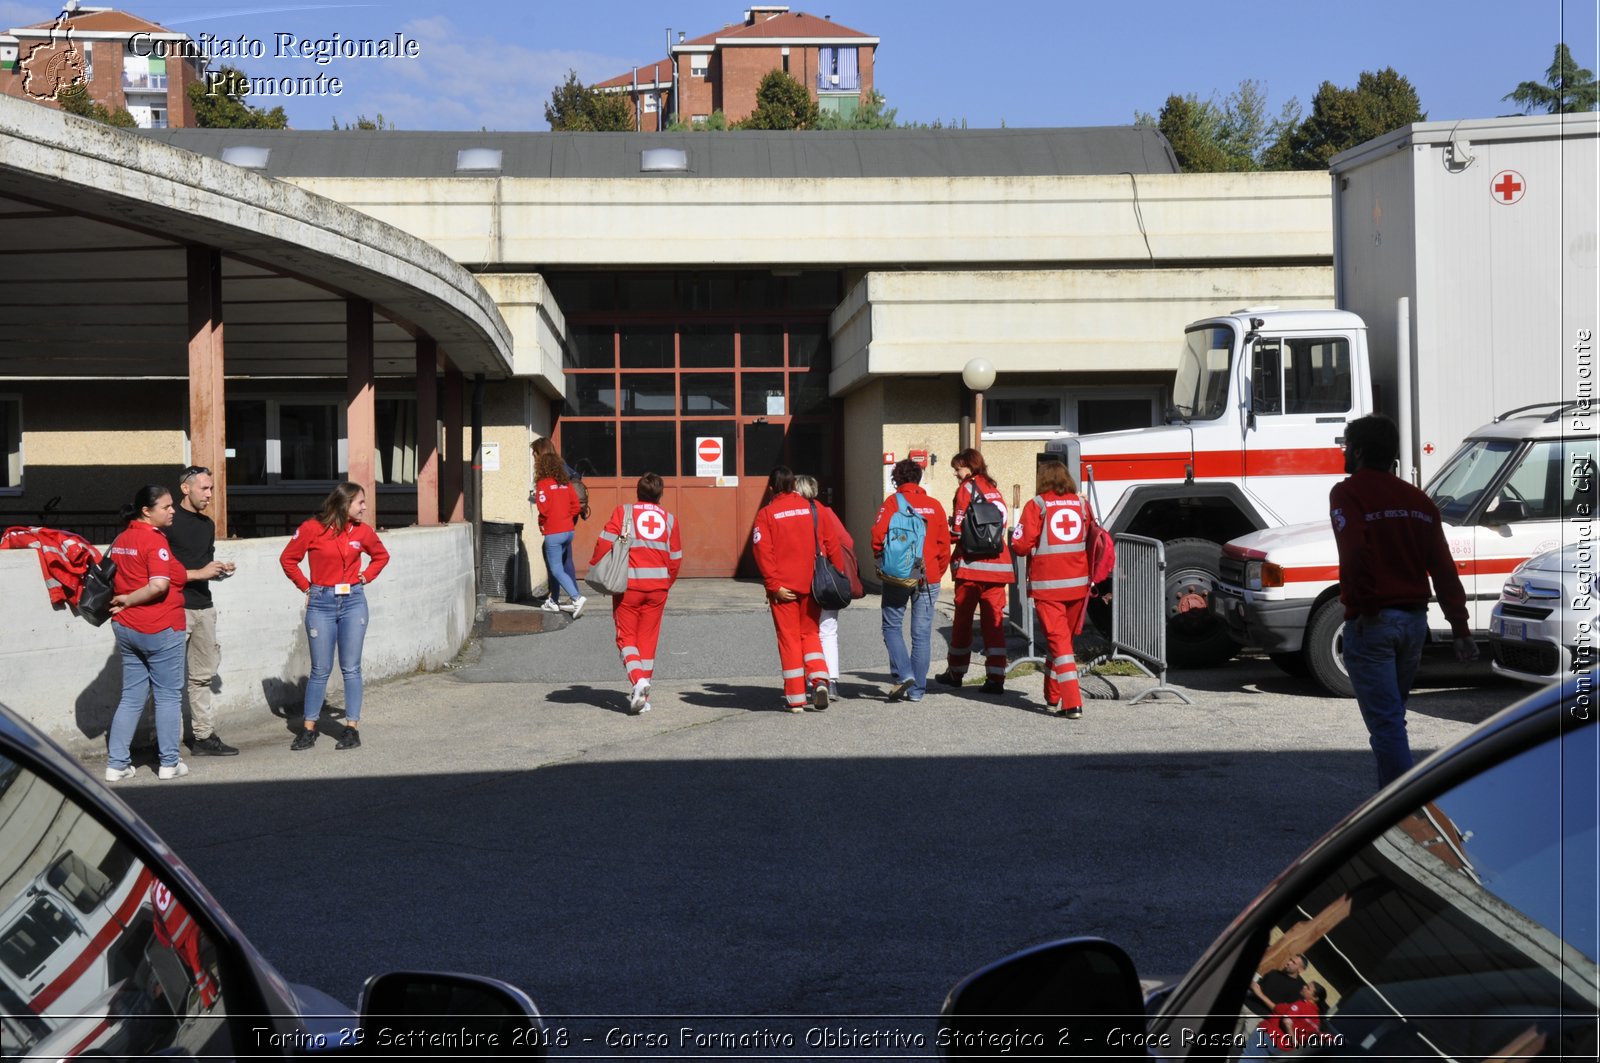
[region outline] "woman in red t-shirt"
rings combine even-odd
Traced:
[[[347,481],[335,487],[326,498],[318,515],[303,522],[280,555],[280,563],[287,576],[306,596],[305,620],[312,666],[303,703],[303,729],[289,748],[294,751],[310,750],[317,737],[317,725],[337,650],[345,691],[345,728],[335,747],[341,751],[360,747],[359,728],[363,697],[361,659],[369,614],[364,589],[385,567],[390,556],[371,526],[362,522],[368,506],[363,487]],[[301,560],[310,556],[310,579],[301,571]],[[363,571],[362,554],[369,559]]]
[[[164,530],[172,525],[175,510],[170,490],[157,484],[140,488],[131,503],[123,506],[121,516],[127,527],[112,543],[111,554],[117,565],[110,610],[122,665],[123,691],[109,729],[106,780],[113,782],[131,778],[137,770],[131,764],[130,747],[148,695],[154,687],[155,719],[160,760],[158,777],[165,780],[182,777],[189,770],[179,757],[186,641],[183,590],[187,570],[173,555]]]
[[[552,450],[538,456],[535,466],[537,480],[535,492],[539,527],[543,537],[543,552],[549,575],[548,596],[542,607],[547,611],[559,611],[559,591],[565,591],[569,599],[568,609],[576,619],[587,601],[577,587],[574,573],[572,543],[582,506],[561,458]]]

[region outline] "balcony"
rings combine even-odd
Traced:
[[[124,74],[122,80],[122,87],[124,91],[157,91],[165,93],[168,87],[168,75],[132,75]]]
[[[859,73],[853,74],[827,74],[819,73],[817,77],[817,92],[859,92],[860,88]]]

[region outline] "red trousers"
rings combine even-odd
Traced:
[[[981,625],[986,678],[998,682],[1004,682],[1007,665],[1007,648],[1004,622],[1008,604],[1008,585],[1004,584],[957,579],[955,583],[954,610],[947,661],[949,673],[957,677],[964,675],[970,666],[974,613],[981,610]]]
[[[1077,630],[1087,603],[1087,596],[1067,601],[1034,599],[1034,604],[1044,628],[1048,647],[1045,666],[1044,695],[1047,704],[1065,709],[1083,706],[1072,642],[1073,633]]]
[[[620,595],[613,595],[613,613],[617,645],[630,683],[637,685],[639,681],[652,679],[661,622],[668,593],[665,589],[655,590],[630,590]]]
[[[821,644],[819,631],[820,609],[811,595],[800,595],[790,602],[774,601],[770,603],[777,640],[785,701],[790,708],[806,705],[808,688],[818,682],[828,682],[829,674]]]

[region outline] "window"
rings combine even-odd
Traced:
[[[226,403],[227,473],[230,487],[263,487],[287,484],[334,484],[348,473],[348,446],[344,398],[313,396],[232,399]],[[375,432],[374,447],[376,482],[380,485],[416,484],[418,453],[415,398],[380,394],[375,401]]]
[[[691,77],[704,78],[708,76],[710,56],[706,54],[695,54],[690,56]]]
[[[1026,438],[1056,435],[1065,432],[1080,434],[1146,427],[1158,423],[1160,393],[1158,388],[1110,388],[1100,387],[1062,388],[999,388],[985,396],[983,416],[984,438]]]
[[[1233,345],[1235,334],[1228,326],[1192,330],[1186,333],[1185,344],[1173,387],[1173,407],[1180,416],[1193,420],[1211,420],[1221,417],[1226,406]]]
[[[14,396],[0,395],[0,494],[21,494],[23,463],[21,421],[21,398]]]
[[[817,88],[819,92],[838,91],[859,91],[858,49],[854,48],[837,48],[825,47],[818,50],[818,73]]]
[[[658,96],[653,93],[646,93],[641,96],[643,113],[656,113],[658,109]]]
[[[695,114],[691,116],[691,125],[697,127],[702,127],[706,125],[709,119],[709,114]]]
[[[1258,414],[1313,414],[1350,412],[1352,402],[1352,373],[1348,342],[1345,338],[1279,339],[1259,340],[1253,347],[1251,367],[1252,411]]]

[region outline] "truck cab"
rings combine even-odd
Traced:
[[[1573,431],[1575,404],[1550,403],[1507,413],[1472,432],[1424,489],[1440,510],[1451,552],[1466,593],[1473,628],[1481,638],[1489,635],[1490,613],[1510,572],[1528,558],[1576,538],[1576,521],[1589,522],[1595,513],[1597,441],[1592,430]],[[1244,535],[1226,545],[1214,605],[1236,642],[1262,647],[1290,674],[1311,677],[1332,693],[1350,697],[1352,690],[1342,662],[1343,606],[1339,599],[1339,559],[1331,527],[1325,514],[1317,521]],[[1449,627],[1436,603],[1429,606],[1430,630],[1435,641],[1450,641]]]
[[[1211,607],[1225,542],[1254,530],[1280,527],[1323,515],[1328,491],[1343,475],[1342,426],[1372,409],[1365,325],[1357,315],[1338,310],[1288,310],[1252,307],[1195,322],[1186,328],[1164,424],[1151,428],[1053,440],[1048,446],[1086,486],[1098,516],[1112,532],[1149,536],[1167,544],[1168,663],[1193,668],[1227,660],[1237,648]]]

